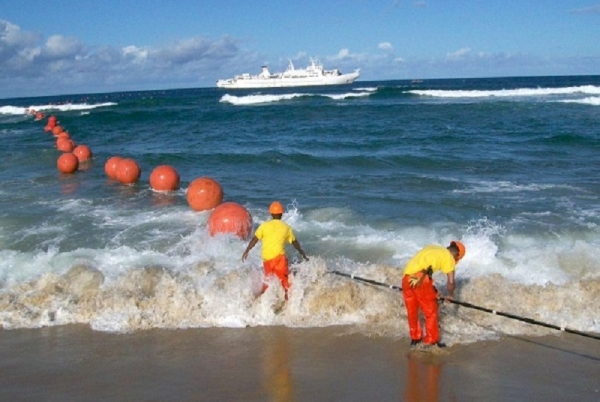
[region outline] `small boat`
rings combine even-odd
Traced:
[[[329,70],[325,70],[321,64],[311,59],[309,65],[304,69],[295,69],[291,59],[285,72],[281,73],[271,73],[267,66],[262,66],[262,70],[260,74],[256,75],[245,73],[229,79],[219,79],[216,84],[218,88],[244,89],[261,88],[280,88],[310,86],[339,85],[352,84],[360,75],[360,70],[358,69],[351,73],[343,74],[337,69]]]

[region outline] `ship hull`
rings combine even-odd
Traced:
[[[240,89],[271,88],[286,88],[295,87],[318,86],[343,85],[351,84],[361,75],[357,72],[345,74],[336,76],[310,77],[297,78],[289,77],[268,78],[260,77],[255,77],[243,79],[239,79],[217,80],[217,88]]]

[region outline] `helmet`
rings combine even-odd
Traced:
[[[283,214],[284,210],[282,205],[280,202],[276,201],[275,201],[270,205],[269,209],[269,213],[274,214]]]
[[[453,241],[452,240],[451,245],[455,245],[458,250],[458,253],[457,262],[461,260],[464,256],[466,252],[466,248],[465,248],[464,244],[458,241]]]

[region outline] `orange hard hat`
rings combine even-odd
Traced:
[[[280,202],[276,201],[275,201],[270,205],[269,209],[269,213],[274,214],[283,214],[284,210],[282,205]]]
[[[455,240],[451,242],[451,246],[453,244],[457,247],[458,251],[458,253],[457,262],[463,258],[466,252],[466,249],[463,243],[460,242]]]

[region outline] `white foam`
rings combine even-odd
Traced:
[[[524,184],[507,181],[479,181],[472,183],[469,188],[453,190],[453,193],[460,194],[494,193],[508,193],[531,192],[537,192],[551,189],[576,190],[573,186],[557,184],[548,184],[530,183]]]
[[[350,98],[371,96],[370,90],[365,92],[352,92],[341,94],[320,94],[304,93],[282,94],[277,95],[269,94],[261,94],[241,96],[237,96],[226,94],[221,97],[220,102],[225,103],[230,103],[234,105],[249,105],[271,103],[279,102],[304,97],[324,97],[336,100],[341,100]]]
[[[0,114],[15,115],[22,115],[26,113],[26,108],[21,107],[9,106],[1,106],[0,109]]]
[[[303,212],[294,200],[286,205],[283,220],[291,224],[311,261],[299,263],[296,251],[290,247],[289,254],[294,273],[289,303],[282,304],[283,291],[276,280],[267,281],[270,286],[263,296],[256,298],[262,284],[262,263],[259,246],[252,250],[246,263],[240,260],[248,241],[229,235],[210,236],[205,225],[208,214],[191,212],[182,207],[136,212],[91,205],[84,200],[63,202],[58,208],[81,219],[89,219],[115,235],[98,247],[65,250],[60,242],[28,252],[0,249],[0,301],[5,307],[0,316],[0,325],[11,328],[83,323],[101,331],[126,332],[150,328],[231,327],[278,325],[301,327],[340,325],[364,325],[374,330],[399,334],[406,334],[402,301],[399,294],[388,289],[365,285],[326,272],[333,270],[351,273],[388,284],[399,285],[402,268],[415,252],[427,243],[446,244],[457,238],[467,245],[467,254],[457,267],[457,282],[466,301],[538,318],[584,330],[600,331],[600,322],[594,320],[593,309],[575,316],[553,304],[553,298],[579,297],[575,305],[594,304],[594,283],[600,283],[600,271],[595,263],[600,259],[600,239],[592,234],[585,238],[558,237],[539,238],[515,233],[489,219],[483,218],[461,226],[446,224],[379,228],[365,224],[348,208],[326,208]],[[443,328],[451,342],[465,342],[493,337],[498,332],[535,334],[537,330],[507,321],[449,310],[443,321]],[[75,266],[83,266],[100,272],[104,280],[99,287],[91,287],[83,293],[74,293],[65,274]],[[58,227],[28,228],[28,234],[51,238],[68,235]],[[271,218],[261,209],[252,212],[256,224]],[[446,278],[435,276],[442,289]]]
[[[234,105],[248,105],[279,102],[292,99],[304,96],[310,96],[307,94],[293,93],[295,94],[268,95],[270,94],[249,95],[245,96],[237,96],[226,94],[221,97],[220,102],[225,103],[230,103]]]
[[[600,97],[585,97],[587,98],[579,99],[575,99],[561,100],[557,102],[568,103],[573,103],[591,105],[596,106],[600,106]]]
[[[386,287],[369,285],[327,272],[334,269],[379,282],[384,285],[400,285],[400,271],[397,267],[374,264],[361,264],[343,257],[326,261],[314,256],[311,261],[292,265],[290,300],[283,304],[283,292],[276,279],[268,279],[269,288],[261,297],[255,298],[261,279],[260,258],[243,265],[238,257],[246,243],[230,238],[205,238],[202,246],[190,251],[190,256],[174,259],[147,251],[137,251],[126,247],[110,250],[78,250],[72,253],[39,253],[47,263],[50,257],[55,271],[27,283],[22,281],[6,287],[0,294],[0,300],[5,307],[0,315],[0,324],[5,328],[34,327],[72,323],[86,323],[96,330],[114,332],[127,332],[151,328],[232,327],[268,325],[284,325],[294,327],[309,327],[339,325],[364,325],[366,331],[383,331],[399,336],[407,334],[404,307],[399,293]],[[500,274],[492,275],[485,261],[496,258],[497,248],[487,237],[496,233],[497,228],[490,224],[473,230],[462,239],[469,247],[467,257],[460,263],[457,273],[461,300],[491,308],[585,331],[600,331],[600,322],[595,321],[594,288],[600,286],[598,278],[585,278],[584,288],[578,280],[558,286],[524,284]],[[445,308],[442,318],[442,330],[446,340],[459,343],[494,337],[499,333],[524,334],[543,334],[539,328],[470,311]],[[76,291],[67,281],[65,273],[75,263],[102,272],[105,279],[99,287],[84,281],[86,276],[71,276],[79,285]],[[534,252],[537,263],[544,263],[538,259],[551,248]],[[474,268],[482,265],[486,275],[477,276]],[[445,282],[436,277],[442,291]],[[12,257],[2,251],[3,260]],[[531,274],[545,274],[542,269]],[[530,244],[519,243],[526,248],[531,248]],[[566,305],[578,311],[575,315]],[[88,259],[80,258],[87,253]]]
[[[371,96],[370,95],[372,94],[369,92],[363,92],[355,93],[351,92],[353,93],[337,94],[329,94],[321,95],[335,100],[341,100],[350,98]]]
[[[71,104],[73,103],[57,104],[33,105],[28,107],[6,106],[0,107],[0,114],[17,115],[22,115],[28,113],[32,110],[37,112],[48,111],[71,111],[88,110],[117,105],[117,103],[109,102],[103,102],[105,103],[91,104],[84,103],[82,104]]]
[[[411,90],[407,92],[418,95],[445,98],[471,98],[494,97],[527,97],[538,96],[561,95],[588,94],[596,95],[600,94],[600,87],[589,85],[584,86],[551,88],[523,88],[495,90]]]

